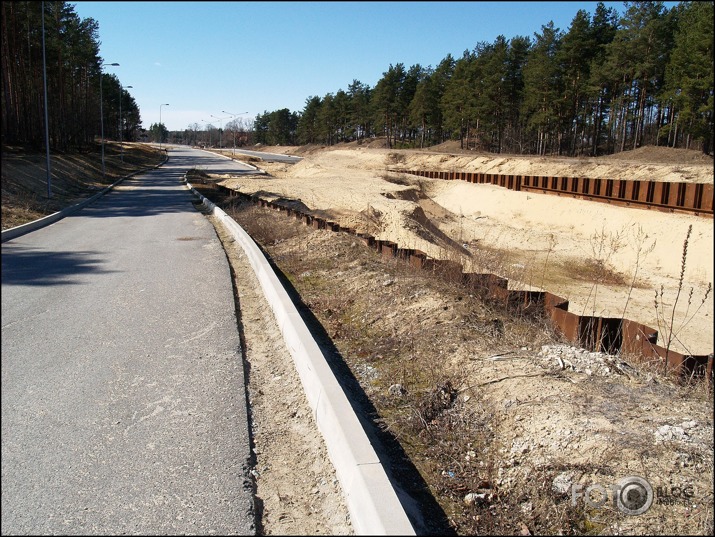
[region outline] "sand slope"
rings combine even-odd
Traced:
[[[631,318],[661,331],[660,345],[673,326],[671,349],[703,355],[713,351],[713,294],[706,291],[713,280],[713,218],[622,207],[552,195],[517,192],[491,185],[423,178],[396,173],[396,169],[476,171],[490,173],[571,176],[705,182],[713,182],[712,159],[694,152],[651,147],[607,159],[558,159],[438,153],[361,148],[314,151],[296,165],[261,164],[271,175],[227,179],[224,184],[248,193],[260,193],[267,198],[293,199],[342,223],[406,247],[419,249],[434,257],[460,259],[467,269],[477,272],[494,272],[510,279],[511,288],[543,288],[570,300],[569,310],[579,314]],[[684,241],[691,226],[684,271],[681,279]],[[270,148],[287,153],[299,153],[296,148]]]

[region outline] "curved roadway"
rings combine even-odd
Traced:
[[[225,174],[249,169],[231,160],[200,151],[183,148],[170,150],[167,165],[129,179],[92,204],[50,226],[2,243],[2,534],[164,534],[255,534],[244,374],[229,266],[211,223],[192,206],[193,196],[180,181],[184,173],[194,166]]]
[[[289,164],[293,164],[302,160],[302,157],[277,153],[272,153],[261,151],[255,151],[239,148],[233,149],[225,148],[220,150],[222,153],[227,155],[236,153],[240,155],[246,155],[260,158],[261,159],[266,162],[279,162]]]

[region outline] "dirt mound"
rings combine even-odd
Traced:
[[[461,148],[459,141],[450,140],[439,144],[425,148],[430,151],[450,153],[467,153],[471,154],[484,153],[473,150],[468,150]]]
[[[713,156],[704,154],[700,151],[694,150],[652,146],[644,146],[633,150],[626,151],[613,155],[599,157],[603,159],[659,163],[672,165],[677,164],[706,164],[713,165]]]
[[[388,149],[387,139],[380,137],[374,139],[363,145],[363,147],[370,149]]]
[[[385,192],[381,194],[388,199],[397,199],[414,202],[418,203],[420,199],[424,199],[426,197],[424,195],[420,195],[420,192],[416,189],[410,188],[405,190],[394,192]]]
[[[279,197],[275,199],[275,203],[277,203],[292,210],[307,213],[311,210],[299,199],[295,199],[289,198]]]
[[[253,151],[290,155],[303,156],[310,155],[326,149],[326,146],[317,144],[309,144],[298,146],[267,146],[260,144],[253,145],[255,146],[244,148]]]

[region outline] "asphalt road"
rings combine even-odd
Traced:
[[[245,384],[229,266],[211,223],[191,205],[193,197],[180,180],[186,170],[195,166],[221,173],[242,169],[240,164],[205,152],[185,148],[169,150],[170,161],[159,169],[125,180],[121,186],[78,212],[49,226],[2,244],[2,534],[255,534]]]
[[[267,162],[279,162],[291,164],[299,162],[303,158],[295,156],[283,154],[248,150],[236,148],[235,150],[232,148],[224,148],[220,150],[223,154],[230,155],[235,152],[238,155],[245,155],[258,157]]]

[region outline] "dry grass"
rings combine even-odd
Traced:
[[[425,507],[424,533],[437,534],[569,534],[638,533],[712,533],[712,490],[689,519],[669,517],[670,511],[656,510],[651,518],[627,520],[615,511],[590,512],[553,493],[551,486],[556,475],[569,470],[596,479],[623,475],[623,463],[642,463],[654,473],[670,467],[677,445],[653,446],[647,431],[662,420],[658,405],[673,410],[687,404],[702,409],[712,424],[712,389],[701,383],[687,389],[671,384],[656,367],[651,372],[646,364],[633,369],[628,381],[593,378],[584,383],[567,371],[546,367],[534,354],[541,346],[561,341],[543,319],[513,315],[481,300],[464,288],[456,274],[435,274],[414,269],[397,260],[382,257],[351,235],[314,230],[276,213],[224,195],[199,169],[188,177],[194,186],[238,221],[264,249],[297,292],[303,304],[319,322],[323,342],[335,347],[329,358],[352,394],[362,392],[369,402],[369,413],[388,446],[391,440],[399,448],[391,451],[392,470],[400,483]],[[541,436],[549,436],[548,419],[561,411],[570,415],[569,428],[578,429],[583,420],[605,420],[614,428],[602,445],[584,453],[585,461],[562,454],[540,462],[529,454],[509,464],[513,429],[534,422],[545,423]],[[596,286],[609,278],[605,252],[591,277]],[[690,460],[703,462],[699,472],[712,478],[712,460],[693,450]],[[504,253],[492,252],[497,263],[509,265]],[[582,438],[589,439],[595,429],[585,427]],[[657,409],[648,414],[646,404]],[[460,252],[448,254],[459,260]]]
[[[382,432],[400,445],[438,505],[426,530],[430,533],[485,534],[585,534],[654,532],[653,519],[637,521],[616,511],[589,511],[552,492],[554,477],[567,470],[594,480],[621,477],[629,457],[646,457],[657,466],[671,459],[673,446],[643,449],[652,442],[642,424],[631,442],[635,455],[612,451],[587,452],[588,463],[558,456],[541,463],[524,458],[522,472],[508,464],[510,415],[500,407],[500,395],[507,385],[524,381],[516,393],[540,402],[533,409],[535,420],[547,419],[551,410],[538,410],[550,398],[546,393],[557,388],[561,400],[574,401],[573,412],[613,421],[618,429],[630,427],[625,423],[638,417],[630,410],[673,397],[681,401],[711,401],[712,388],[694,381],[689,391],[673,384],[655,367],[628,363],[633,382],[654,384],[663,388],[640,395],[607,378],[579,386],[571,386],[563,372],[535,367],[534,349],[561,341],[543,318],[513,315],[470,294],[457,274],[423,271],[375,253],[350,235],[314,230],[272,211],[226,197],[207,184],[218,200],[231,201],[226,209],[268,253],[307,306],[374,407],[374,420]],[[616,281],[627,290],[629,281],[597,264],[592,283]],[[707,532],[707,509],[692,520],[688,531]],[[490,366],[510,361],[518,369],[491,371]],[[675,520],[660,527],[682,532],[682,521]],[[505,253],[492,252],[502,265],[510,264]],[[505,362],[492,362],[483,357],[503,354]],[[445,258],[462,259],[460,251],[445,252]],[[712,475],[712,469],[703,468],[705,475]],[[409,471],[401,477],[410,482]],[[507,471],[512,477],[502,480]]]
[[[99,143],[83,153],[51,153],[51,198],[47,199],[46,156],[44,152],[28,152],[25,148],[2,146],[2,229],[9,229],[51,214],[89,197],[111,184],[122,176],[158,165],[163,159],[163,153],[146,144],[123,143],[123,149],[118,143],[105,142],[105,177],[102,177],[101,148]]]
[[[700,292],[700,300],[696,299],[694,287],[690,287],[687,298],[687,307],[684,317],[676,319],[676,307],[684,290],[684,276],[687,263],[688,247],[692,229],[692,224],[687,231],[683,244],[681,259],[681,269],[678,281],[678,286],[672,307],[669,313],[664,296],[664,289],[656,290],[654,304],[657,313],[659,333],[664,334],[664,343],[666,350],[666,358],[672,345],[676,341],[683,345],[678,336],[681,330],[696,316],[711,294],[712,290],[712,284],[708,284],[706,288]],[[664,364],[664,372],[667,372],[667,360]]]
[[[465,292],[458,279],[446,274],[425,273],[378,255],[348,236],[333,236],[330,256],[316,255],[317,244],[308,249],[280,249],[288,241],[309,244],[311,231],[291,222],[280,223],[267,211],[239,205],[228,211],[261,245],[265,246],[319,321],[376,407],[379,427],[400,443],[443,510],[446,526],[431,527],[431,532],[455,531],[460,534],[513,534],[521,529],[507,510],[520,500],[496,485],[499,445],[495,430],[500,414],[468,384],[473,371],[462,366],[473,355],[556,342],[559,338],[542,323],[516,318],[494,309]],[[540,533],[577,533],[582,523],[567,504],[543,512],[538,527],[531,526]],[[551,481],[544,476],[534,488],[525,488],[518,496],[545,497],[540,488],[548,487]],[[488,500],[465,506],[463,499],[468,492],[483,490]],[[464,453],[472,453],[471,462],[464,461]],[[465,402],[464,392],[471,393]]]

